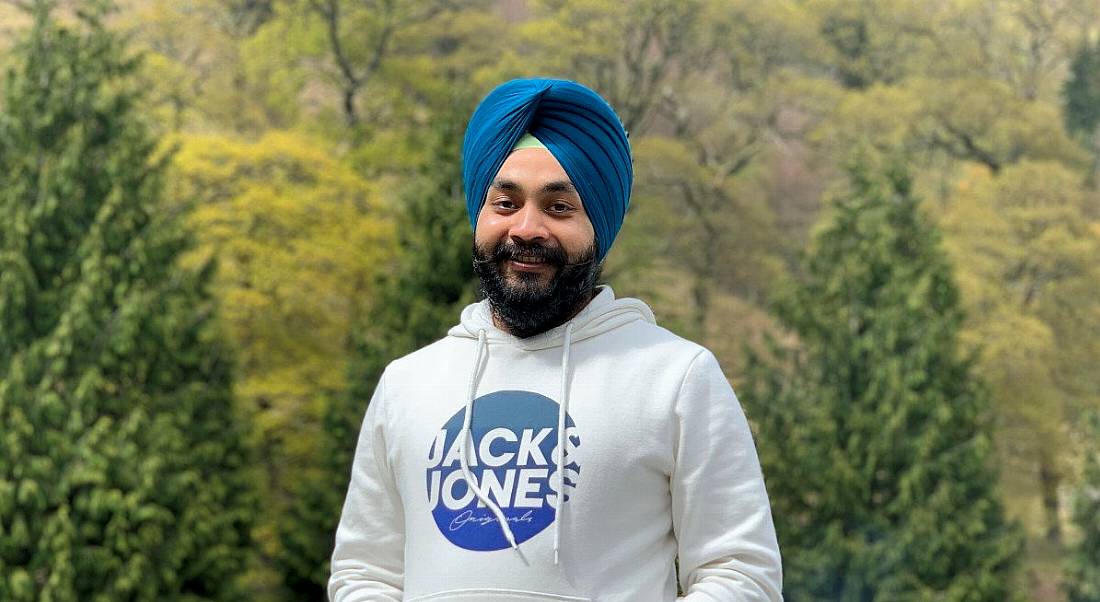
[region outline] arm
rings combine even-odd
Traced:
[[[762,474],[749,427],[741,406],[714,356],[708,351],[702,351],[694,359],[685,376],[676,405],[675,466],[670,480],[674,529],[678,542],[681,583],[686,594],[680,602],[757,601],[781,601],[781,560]]]
[[[331,575],[328,582],[328,596],[331,602],[400,601],[402,597],[404,566],[404,512],[390,466],[385,443],[385,400],[383,375],[371,399],[361,429],[354,457],[349,488],[335,537],[335,546],[331,561]]]

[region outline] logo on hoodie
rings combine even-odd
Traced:
[[[517,542],[521,543],[538,534],[555,520],[559,497],[556,474],[558,403],[543,395],[526,391],[499,391],[475,398],[471,422],[472,438],[468,444],[467,459],[471,474],[478,486],[502,511]],[[461,468],[461,433],[465,411],[463,407],[443,425],[430,446],[426,478],[428,501],[434,519],[442,534],[455,545],[468,550],[490,551],[508,548],[509,544],[495,514],[479,500],[467,483]],[[564,467],[565,502],[569,500],[568,491],[576,487],[580,469],[574,458],[580,440],[571,417],[566,415],[566,449]]]

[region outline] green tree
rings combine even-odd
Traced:
[[[1087,136],[1095,132],[1100,123],[1100,43],[1082,45],[1072,60],[1069,77],[1064,82],[1062,92],[1063,97],[1065,126],[1070,132]]]
[[[185,271],[176,262],[192,243],[177,214],[160,205],[166,161],[136,111],[141,98],[133,78],[139,63],[103,24],[111,9],[106,3],[83,3],[67,27],[56,22],[52,2],[33,3],[33,26],[15,49],[16,57],[6,75],[0,125],[0,425],[0,599],[10,601],[241,600],[235,580],[247,560],[256,502],[247,470],[251,460],[231,399],[232,357],[222,338],[208,284],[215,264]]]
[[[470,259],[471,239],[464,206],[458,143],[461,139],[464,112],[458,111],[441,119],[430,137],[432,141],[421,169],[408,182],[400,195],[401,205],[397,221],[398,255],[387,277],[380,278],[379,300],[369,314],[360,314],[353,324],[351,359],[347,394],[330,397],[323,416],[324,437],[320,446],[321,466],[305,483],[280,530],[284,553],[277,558],[287,588],[294,593],[294,600],[324,600],[335,530],[347,489],[355,446],[366,405],[387,362],[444,336],[448,327],[457,322],[459,309],[474,297],[474,281]],[[467,107],[469,103],[455,102],[456,107]]]
[[[1070,73],[1062,87],[1063,114],[1066,129],[1084,142],[1092,151],[1094,159],[1090,178],[1094,184],[1100,171],[1100,42],[1092,44],[1083,44],[1074,57],[1070,66]]]
[[[1100,438],[1100,413],[1091,417],[1091,445],[1085,460],[1082,482],[1075,499],[1073,518],[1074,522],[1081,532],[1081,539],[1071,550],[1068,560],[1066,589],[1070,602],[1100,602],[1100,565],[1097,561],[1100,556],[1100,448],[1096,443]]]
[[[753,416],[784,555],[787,600],[853,601],[888,600],[1010,600],[1013,596],[1012,572],[1020,545],[1014,528],[1005,522],[995,491],[995,474],[987,464],[992,449],[985,421],[989,402],[983,388],[971,375],[972,359],[960,357],[956,336],[962,316],[949,264],[939,247],[939,236],[920,213],[906,173],[852,166],[850,190],[837,197],[830,222],[814,238],[803,282],[777,297],[774,313],[801,343],[795,351],[772,342],[769,353],[751,352],[744,395],[749,416]]]

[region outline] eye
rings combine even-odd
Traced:
[[[512,199],[508,197],[502,197],[493,201],[492,201],[491,205],[499,209],[506,210],[513,210],[517,208]]]
[[[573,206],[563,201],[559,201],[552,203],[548,208],[549,213],[555,213],[562,214],[571,212],[573,210]]]

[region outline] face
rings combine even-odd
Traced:
[[[477,221],[474,245],[475,267],[495,314],[514,335],[526,337],[561,324],[590,298],[599,276],[594,230],[578,194],[565,171],[551,153],[544,149],[528,148],[511,152],[491,185]]]

